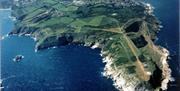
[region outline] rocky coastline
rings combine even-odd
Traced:
[[[33,26],[34,25],[41,20],[46,21],[51,18],[55,16],[53,13],[58,11],[51,9],[49,11],[45,11],[49,14],[41,13],[37,13],[38,17],[34,18],[26,24],[27,21],[25,20],[27,15],[19,16],[15,8],[13,15],[17,20],[15,25],[16,27],[13,31],[8,34],[11,35],[30,36],[37,42],[35,50],[39,50],[46,49],[51,47],[55,48],[57,46],[64,46],[70,44],[82,45],[91,47],[92,49],[99,48],[101,49],[101,54],[100,54],[103,58],[103,62],[106,63],[103,74],[104,76],[113,80],[114,84],[113,84],[118,90],[123,91],[153,91],[166,90],[168,86],[169,81],[173,81],[171,74],[171,69],[169,68],[168,61],[169,54],[168,50],[162,47],[156,45],[152,42],[156,39],[156,35],[158,32],[160,27],[160,23],[152,13],[152,7],[148,4],[146,5],[141,3],[137,3],[137,8],[131,8],[135,10],[139,8],[141,12],[143,11],[145,12],[138,14],[143,16],[141,17],[132,14],[135,18],[131,16],[126,21],[119,23],[120,27],[116,28],[117,27],[104,28],[104,27],[112,25],[105,24],[102,30],[102,26],[98,27],[97,25],[89,24],[84,24],[83,28],[80,24],[77,25],[81,27],[74,27],[75,23],[70,26],[66,26],[65,29],[68,27],[68,31],[60,32],[60,33],[56,31],[50,35],[48,35],[52,33],[46,27],[44,28]],[[91,6],[85,6],[88,8],[96,8],[100,7],[104,8],[106,4],[101,6],[101,4],[96,6],[97,5]],[[112,17],[116,16],[116,12],[110,16]],[[153,75],[161,77],[156,79]],[[104,16],[98,16],[98,18],[104,18]],[[121,6],[124,7],[128,7],[127,10],[129,9],[129,3],[128,6]],[[158,67],[160,73],[156,72]],[[142,5],[146,9],[142,10]],[[137,30],[132,31],[134,28],[135,30],[137,26]],[[71,29],[77,30],[72,32]],[[112,22],[116,21],[112,19]],[[141,65],[143,67],[137,67]],[[99,12],[98,10],[94,13]],[[77,23],[82,22],[81,20]],[[83,30],[78,30],[80,28]],[[90,19],[93,17],[92,15]],[[70,23],[66,23],[69,25]],[[52,26],[56,28],[58,27]],[[120,43],[116,41],[122,42]]]
[[[116,70],[110,66],[113,62],[114,59],[108,56],[103,58],[103,62],[106,63],[104,70],[103,76],[104,74],[104,76],[109,78],[113,80],[114,84],[113,84],[118,90],[123,91],[160,91],[160,89],[163,90],[167,90],[169,81],[174,81],[174,80],[171,76],[171,69],[169,68],[168,61],[169,54],[168,50],[165,50],[167,49],[161,47],[161,49],[157,51],[161,52],[161,60],[159,61],[163,62],[157,65],[159,66],[162,71],[162,76],[161,80],[162,79],[161,83],[158,84],[162,84],[158,87],[153,89],[151,86],[151,84],[149,83],[144,82],[143,85],[142,82],[140,80],[136,79],[136,77],[129,75],[127,78],[127,75],[125,75],[127,71],[122,69],[120,70],[116,69]],[[101,52],[101,55],[105,54],[103,53],[105,52]],[[127,82],[127,80],[129,80],[130,78],[130,81]],[[157,80],[159,79],[154,79]],[[161,74],[160,72],[159,74]],[[139,85],[140,83],[141,85]]]

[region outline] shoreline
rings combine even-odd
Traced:
[[[110,78],[113,82],[114,87],[121,91],[135,91],[135,90],[141,82],[139,79],[135,79],[136,77],[131,76],[133,80],[134,81],[132,81],[128,83],[126,80],[128,80],[123,77],[123,74],[126,74],[126,70],[124,69],[118,70],[118,73],[117,70],[113,69],[111,65],[112,64],[114,59],[108,54],[109,55],[107,56],[103,56],[103,55],[108,53],[102,51],[101,45],[99,43],[95,43],[94,45],[88,47],[92,48],[90,49],[101,48],[101,51],[100,56],[104,57],[102,58],[102,62],[105,63],[104,71],[102,73],[104,77]],[[171,81],[173,81],[173,78],[171,76],[171,69],[169,68],[169,64],[166,62],[169,60],[167,60],[169,56],[170,55],[168,50],[160,46],[154,46],[157,50],[158,53],[161,54],[160,61],[157,61],[161,63],[158,65],[157,63],[158,67],[162,70],[163,79],[161,83],[161,87],[157,88],[159,89],[160,88],[164,90],[168,89],[168,83]],[[23,34],[25,35],[17,34],[13,34],[11,35],[22,36],[26,36],[33,39],[36,42],[37,41],[35,37],[34,37],[30,34]],[[45,49],[58,48],[57,46],[54,46],[50,47],[47,48]],[[144,85],[142,88],[137,88],[140,89],[146,89],[148,91]],[[38,51],[35,47],[35,52],[39,52]],[[89,44],[87,44],[82,45],[85,46]]]
[[[135,83],[133,84],[137,84],[134,86],[128,86],[132,83],[126,83],[126,79],[124,79],[121,75],[121,73],[123,73],[127,72],[122,69],[121,71],[119,70],[117,74],[116,71],[117,70],[115,70],[110,66],[113,62],[113,58],[109,56],[106,56],[105,58],[104,56],[102,60],[105,64],[106,62],[104,70],[103,75],[104,76],[108,78],[111,78],[112,79],[114,84],[113,84],[118,90],[123,91],[134,91],[134,89],[135,89],[138,83],[136,82],[138,81],[134,81]],[[167,62],[167,58],[169,55],[168,49],[167,51],[165,48],[162,48],[161,52],[162,50],[162,54],[161,59],[159,62],[163,61],[162,62],[162,69],[164,78],[161,84],[161,89],[166,90],[168,85],[166,84],[170,83],[168,82],[172,80],[171,73],[171,69],[169,68],[169,64]],[[37,38],[32,36],[31,34],[26,34],[22,36],[28,36],[33,39],[34,39],[35,43],[37,40]],[[99,47],[99,44],[96,44],[91,47],[93,49],[94,49]],[[103,56],[104,52],[103,52],[99,55]],[[47,47],[49,48],[45,48],[45,49],[54,48],[52,47]],[[35,49],[35,53],[36,52],[39,50]],[[153,12],[148,12],[151,13]]]
[[[164,48],[162,48],[162,53],[163,53],[161,58],[162,64],[162,72],[163,70],[162,74],[164,77],[163,81],[162,79],[161,88],[163,90],[167,90],[168,88],[168,83],[175,80],[174,79],[171,75],[171,71],[172,72],[167,61],[168,61],[168,58],[170,54],[168,50]]]
[[[114,87],[121,91],[135,91],[135,89],[138,85],[138,83],[142,83],[138,80],[140,79],[133,79],[133,82],[127,83],[126,84],[126,80],[127,79],[123,78],[122,74],[126,73],[126,71],[122,69],[123,70],[118,70],[118,74],[112,67],[111,64],[112,64],[114,59],[108,55],[109,56],[103,56],[103,55],[108,53],[104,52],[101,50],[100,56],[102,56],[103,58],[102,57],[102,62],[105,63],[104,71],[102,73],[104,77],[110,78],[113,82]],[[168,59],[169,55],[170,55],[168,50],[160,46],[154,46],[159,50],[157,50],[161,55],[161,60],[159,62],[162,64],[158,65],[162,71],[163,79],[161,83],[161,87],[159,87],[163,90],[169,89],[168,88],[168,83],[171,81],[173,81],[173,79],[171,75],[171,69],[169,68]],[[95,43],[93,46],[89,46],[91,49],[100,48],[100,44],[99,43]],[[26,36],[33,39],[35,41],[36,38],[32,37],[32,35],[30,34],[27,34],[23,35],[20,36]],[[52,46],[54,47],[49,47],[45,49],[58,48],[58,46]],[[12,34],[12,35],[19,36],[21,35],[16,34]],[[35,49],[35,53],[36,52],[39,50]],[[86,44],[82,45],[85,46],[86,46]],[[162,68],[160,67],[161,65],[162,67]],[[6,36],[8,37],[7,34]],[[144,89],[146,88],[141,88]]]
[[[122,74],[125,73],[125,70],[123,73],[123,70],[119,71],[121,70],[118,70],[118,73],[110,66],[113,62],[113,58],[111,58],[108,56],[103,58],[103,63],[105,63],[104,72],[103,71],[103,76],[109,78],[113,81],[113,85],[116,86],[114,87],[120,91],[134,91],[134,90],[136,86],[132,87],[133,86],[129,86],[128,87],[129,83],[126,83],[126,79],[124,78],[123,78]],[[101,51],[101,55],[105,54],[103,53],[106,53]]]
[[[126,79],[121,76],[121,74],[123,74],[125,72],[127,71],[122,72],[124,71],[123,70],[119,71],[121,70],[118,70],[119,73],[118,73],[110,66],[113,62],[113,58],[110,58],[110,56],[107,56],[103,58],[103,63],[107,63],[105,65],[104,72],[102,73],[104,77],[106,77],[112,79],[113,83],[113,84],[115,87],[116,88],[120,91],[135,91],[135,87],[136,88],[138,84],[138,80],[133,82],[137,82],[133,84],[136,84],[134,85],[131,84],[133,83],[129,84],[131,83],[126,83]],[[161,60],[159,61],[162,61],[162,68],[159,68],[162,70],[163,80],[161,81],[161,85],[160,87],[156,89],[155,90],[155,91],[159,91],[159,88],[161,88],[163,90],[167,90],[168,88],[168,84],[170,81],[174,81],[173,77],[171,75],[171,69],[169,68],[169,64],[167,63],[169,55],[169,51],[166,49],[162,47],[161,47],[162,49],[160,50],[162,55],[161,56]],[[99,55],[103,56],[104,53],[105,55],[105,52],[101,51],[101,54]],[[146,89],[148,91],[147,89],[142,87],[142,89]]]

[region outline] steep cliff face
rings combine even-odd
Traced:
[[[114,85],[119,89],[125,91],[153,91],[161,89],[166,90],[166,85],[171,78],[170,76],[171,72],[168,66],[167,62],[167,58],[169,54],[167,50],[161,47],[154,44],[152,41],[156,39],[156,35],[159,29],[160,23],[152,13],[151,7],[140,2],[129,1],[125,0],[126,1],[121,0],[116,3],[87,3],[82,0],[78,1],[61,2],[54,0],[38,0],[31,3],[24,5],[20,6],[14,5],[12,14],[17,20],[15,26],[17,27],[9,34],[28,35],[34,37],[37,43],[36,48],[37,50],[44,49],[49,47],[58,46],[62,46],[70,44],[82,44],[85,46],[89,46],[93,48],[101,48],[101,54],[106,65],[104,69],[104,75],[110,78],[114,81]]]

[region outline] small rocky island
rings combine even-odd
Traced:
[[[15,62],[19,62],[25,57],[22,55],[16,55],[14,59],[13,57],[13,61]]]
[[[34,38],[36,42],[36,50],[40,50],[55,46],[64,46],[70,44],[82,45],[91,47],[92,48],[100,48],[103,60],[106,64],[104,70],[104,76],[112,79],[115,87],[121,91],[152,91],[167,90],[167,84],[171,79],[171,71],[168,64],[167,60],[169,53],[166,49],[160,46],[154,44],[155,39],[156,41],[156,36],[160,29],[160,21],[152,14],[153,9],[150,5],[145,3],[132,0],[103,0],[107,2],[103,2],[102,0],[70,0],[66,1],[60,0],[14,0],[12,7],[12,16],[16,18],[15,27],[13,31],[8,34],[13,35],[20,35],[25,36],[27,35]]]

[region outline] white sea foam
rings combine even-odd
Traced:
[[[36,47],[35,50],[36,53],[38,51]]]
[[[99,43],[95,43],[91,48],[93,49],[98,48],[100,44]]]
[[[4,40],[4,36],[3,37],[2,35],[1,40]]]
[[[111,65],[112,65],[113,61],[113,58],[109,55],[103,58],[103,62],[107,63],[106,64],[104,69],[103,76],[110,78],[113,80],[113,84],[118,90],[123,91],[134,91],[134,87],[133,87],[129,85],[128,87],[126,80],[127,79],[125,79],[119,74],[123,73],[123,69],[118,71],[120,73],[116,73],[118,72],[114,70]],[[102,56],[105,52],[101,52]]]
[[[0,87],[0,91],[4,88],[5,87]]]
[[[37,41],[37,39],[38,38],[32,37],[34,41]]]
[[[55,49],[53,48],[57,48],[57,46],[53,46],[52,48]]]
[[[113,69],[111,63],[112,65],[113,58],[108,55],[109,56],[107,56],[103,58],[103,62],[106,63],[104,70],[103,76],[110,78],[113,80],[114,84],[113,84],[118,90],[123,91],[135,91],[135,89],[138,83],[138,79],[136,82],[135,80],[137,79],[133,79],[134,81],[135,82],[131,82],[135,85],[131,85],[130,83],[127,83],[125,78],[120,75],[125,74],[123,70],[123,69],[117,71],[120,73],[116,73],[118,72],[114,70],[116,69]],[[159,51],[162,56],[160,62],[163,62],[159,65],[162,65],[161,71],[162,70],[163,79],[161,85],[161,89],[166,90],[168,85],[169,81],[174,81],[174,80],[171,76],[171,68],[170,70],[169,66],[167,62],[167,59],[169,55],[169,51],[168,50],[164,48],[160,48],[159,50],[158,48],[158,53]],[[152,75],[152,73],[148,71],[147,70],[147,75]],[[106,53],[101,51],[101,55],[104,56],[102,55]]]
[[[2,84],[3,80],[1,78],[0,80],[0,84]]]
[[[161,26],[160,24],[159,28],[163,28],[162,24]]]
[[[7,33],[4,37],[3,35],[0,40],[3,40],[9,36]]]
[[[31,34],[25,34],[25,36],[31,36]]]
[[[146,13],[153,15],[154,9],[153,5],[152,7],[151,4],[147,3],[143,3],[145,7],[146,11]]]
[[[163,48],[162,49],[162,55],[161,59],[162,65],[162,74],[164,79],[163,80],[161,84],[161,88],[162,90],[166,90],[168,87],[168,85],[169,81],[173,81],[173,78],[171,76],[171,68],[170,70],[169,66],[167,62],[167,59],[169,55],[169,51],[167,49]]]
[[[16,17],[10,16],[9,17],[12,21],[16,21],[17,20]]]
[[[2,85],[3,81],[4,80],[0,79],[0,91],[4,88]]]
[[[17,76],[13,75],[11,76],[10,76],[6,78],[0,79],[0,91],[5,87],[2,86],[3,82],[4,81],[8,79],[16,77]]]

